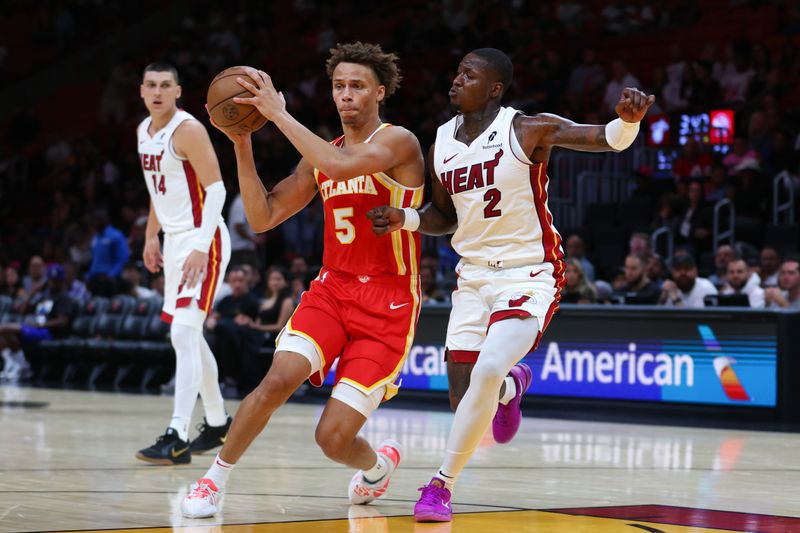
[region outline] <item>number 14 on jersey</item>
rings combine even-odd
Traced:
[[[156,174],[152,174],[152,178],[154,190],[156,194],[160,193],[163,195],[166,195],[165,176],[160,174],[160,179]]]

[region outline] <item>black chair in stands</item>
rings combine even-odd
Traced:
[[[98,316],[95,326],[95,337],[87,340],[85,346],[85,362],[92,364],[92,366],[87,383],[90,389],[94,388],[96,380],[108,365],[108,356],[113,340],[118,337],[121,326],[125,317],[134,307],[136,299],[129,295],[117,295],[111,299],[108,309]]]
[[[145,334],[146,327],[153,316],[159,316],[163,302],[159,297],[152,299],[137,299],[130,313],[124,316],[117,337],[111,341],[109,351],[107,355],[108,361],[117,365],[117,371],[113,383],[114,390],[118,390],[122,381],[130,372],[138,361],[140,352],[140,343]]]
[[[104,297],[92,297],[83,307],[73,322],[71,334],[67,338],[50,341],[52,345],[54,360],[59,359],[68,363],[82,361],[84,357],[86,342],[95,336],[96,326],[99,316],[107,310],[110,304],[109,300]]]
[[[62,355],[63,349],[63,342],[75,336],[74,327],[76,323],[86,310],[87,307],[96,305],[90,300],[85,304],[81,304],[79,300],[71,298],[72,304],[72,308],[68,313],[72,318],[65,331],[60,333],[59,338],[55,338],[51,340],[44,340],[25,347],[26,354],[35,369],[35,373],[38,383],[44,382],[50,368],[55,364],[60,364],[64,362]]]
[[[160,319],[160,313],[156,312],[148,320],[143,333],[143,340],[138,342],[138,351],[141,363],[145,367],[139,387],[142,391],[146,391],[151,381],[163,368],[174,368],[174,350],[169,340],[170,325]]]

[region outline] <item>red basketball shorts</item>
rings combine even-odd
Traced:
[[[305,338],[314,344],[322,360],[322,369],[308,379],[313,385],[320,386],[337,358],[335,383],[346,382],[368,395],[378,387],[386,386],[385,400],[395,395],[399,386],[395,382],[413,342],[420,309],[420,293],[418,276],[359,276],[323,268],[304,294],[298,307],[287,324],[285,331]]]

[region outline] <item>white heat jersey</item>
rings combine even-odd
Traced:
[[[463,120],[460,114],[438,128],[434,153],[435,172],[444,187],[451,196],[457,213],[458,227],[452,238],[452,246],[456,252],[469,262],[486,265],[489,261],[502,261],[507,264],[531,264],[560,261],[563,257],[561,238],[553,224],[553,218],[547,206],[548,180],[545,163],[531,163],[521,148],[513,128],[513,121],[519,111],[509,107],[502,107],[492,124],[468,146],[456,139],[456,133]]]
[[[165,233],[176,233],[200,227],[202,222],[202,211],[205,193],[198,177],[188,160],[180,157],[175,153],[172,141],[173,134],[179,125],[187,120],[194,120],[193,116],[183,110],[178,110],[168,124],[151,137],[147,131],[152,121],[149,116],[137,127],[138,152],[146,184],[151,197],[157,218]]]

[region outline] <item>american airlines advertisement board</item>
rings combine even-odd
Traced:
[[[703,318],[696,319],[674,316],[628,318],[616,317],[612,314],[591,316],[564,316],[554,318],[538,349],[524,357],[533,370],[534,378],[528,394],[544,396],[594,398],[661,402],[734,405],[752,407],[775,407],[777,400],[777,347],[775,322]],[[417,341],[423,341],[413,346],[401,372],[402,389],[447,391],[446,364],[443,359],[446,317],[432,316],[427,324],[423,314]],[[325,383],[333,383],[332,373]],[[438,334],[433,326],[442,327]]]

